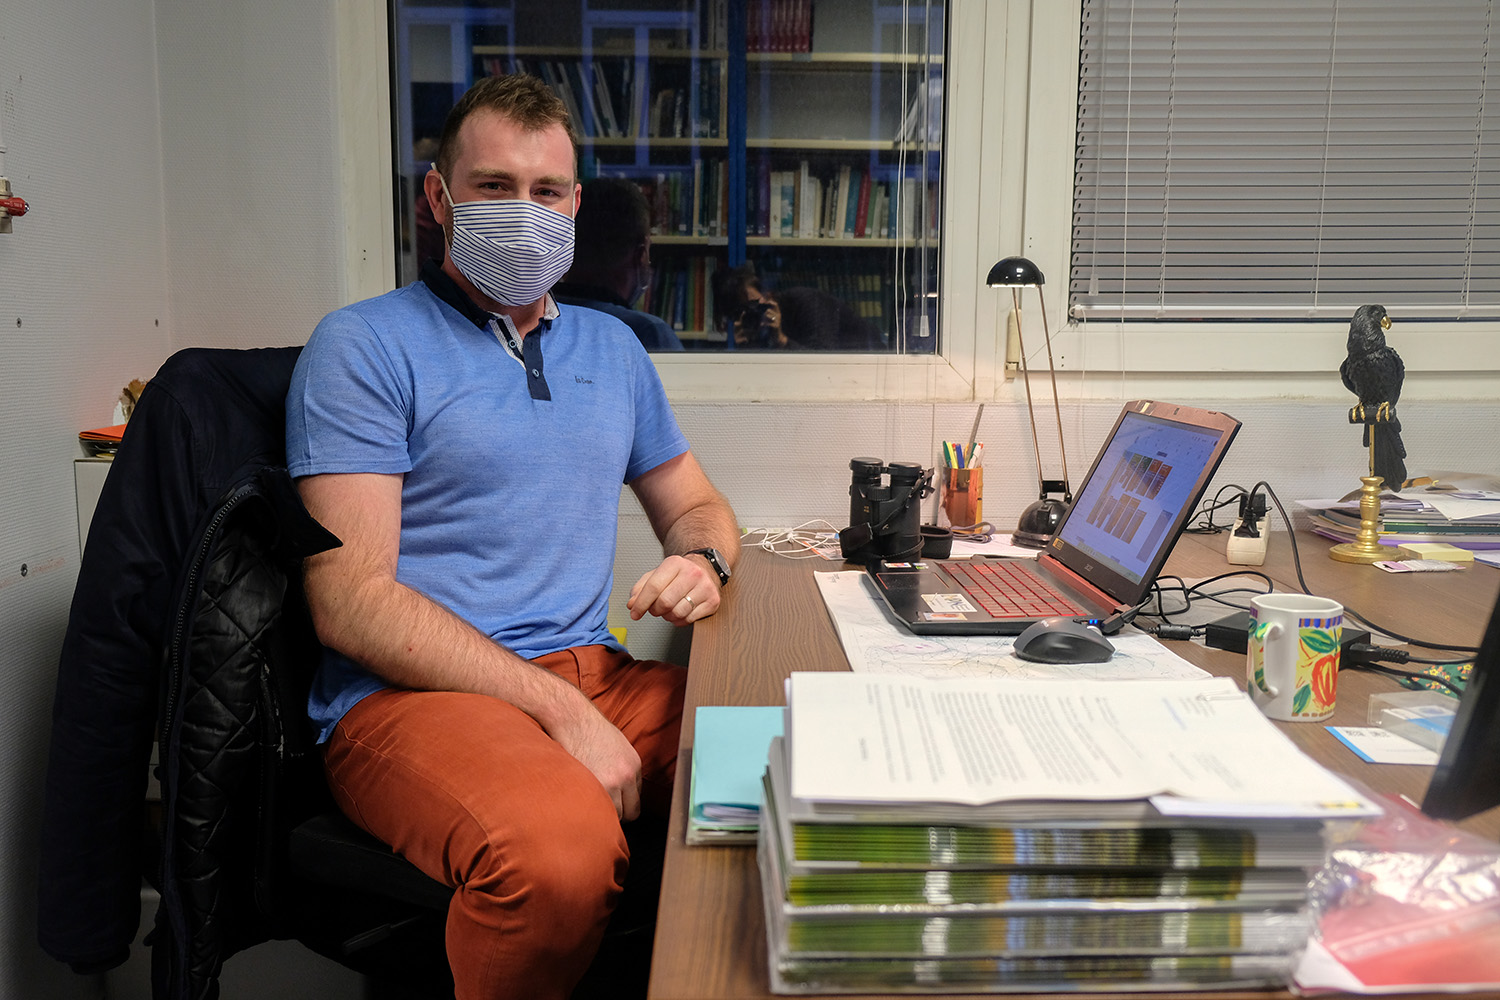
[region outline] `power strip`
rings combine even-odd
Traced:
[[[1234,529],[1230,532],[1226,549],[1226,561],[1232,565],[1262,566],[1266,558],[1268,539],[1268,527],[1266,518],[1260,518],[1255,523],[1257,534],[1253,536],[1239,534],[1244,519],[1236,517],[1234,523]]]

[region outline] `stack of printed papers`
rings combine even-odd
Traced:
[[[1381,809],[1299,752],[1228,679],[1136,682],[925,678],[845,673],[794,674],[788,684],[787,734],[770,745],[758,851],[767,920],[772,989],[785,993],[1249,988],[1285,984],[1311,932],[1307,879],[1325,861],[1325,821],[1380,814]]]

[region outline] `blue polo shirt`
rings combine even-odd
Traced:
[[[617,645],[606,628],[621,486],[688,449],[651,361],[627,325],[598,311],[565,306],[522,340],[523,364],[505,347],[503,331],[436,267],[408,287],[337,310],[319,323],[297,363],[287,402],[287,457],[292,476],[332,473],[381,473],[403,475],[401,533],[397,580],[441,604],[522,657],[530,658],[581,644]],[[309,713],[325,740],[348,708],[386,683],[331,651],[317,672],[309,702]]]

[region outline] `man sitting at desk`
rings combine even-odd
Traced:
[[[576,221],[577,246],[572,266],[553,292],[558,302],[602,310],[627,323],[648,351],[684,351],[682,342],[663,319],[632,307],[651,284],[650,247],[650,210],[644,195],[634,182],[621,178],[596,178],[585,183]]]
[[[668,808],[677,752],[685,673],[678,665],[632,660],[605,627],[621,483],[631,485],[668,555],[635,583],[627,604],[633,620],[649,612],[680,626],[714,614],[739,545],[733,513],[690,453],[647,354],[622,322],[593,310],[558,305],[548,293],[572,257],[577,141],[563,103],[535,78],[512,76],[481,80],[450,111],[425,191],[449,250],[410,286],[336,311],[320,322],[299,360],[288,401],[288,463],[309,510],[344,543],[306,563],[306,593],[319,637],[328,648],[309,701],[333,795],[349,817],[455,891],[447,916],[446,948],[459,998],[566,997],[589,963],[622,886],[629,855],[619,821]]]

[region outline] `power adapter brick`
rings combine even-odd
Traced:
[[[1205,625],[1204,641],[1206,646],[1244,654],[1247,650],[1250,612],[1240,611]],[[1344,627],[1341,631],[1341,652],[1346,653],[1352,643],[1370,643],[1370,634],[1367,630]]]

